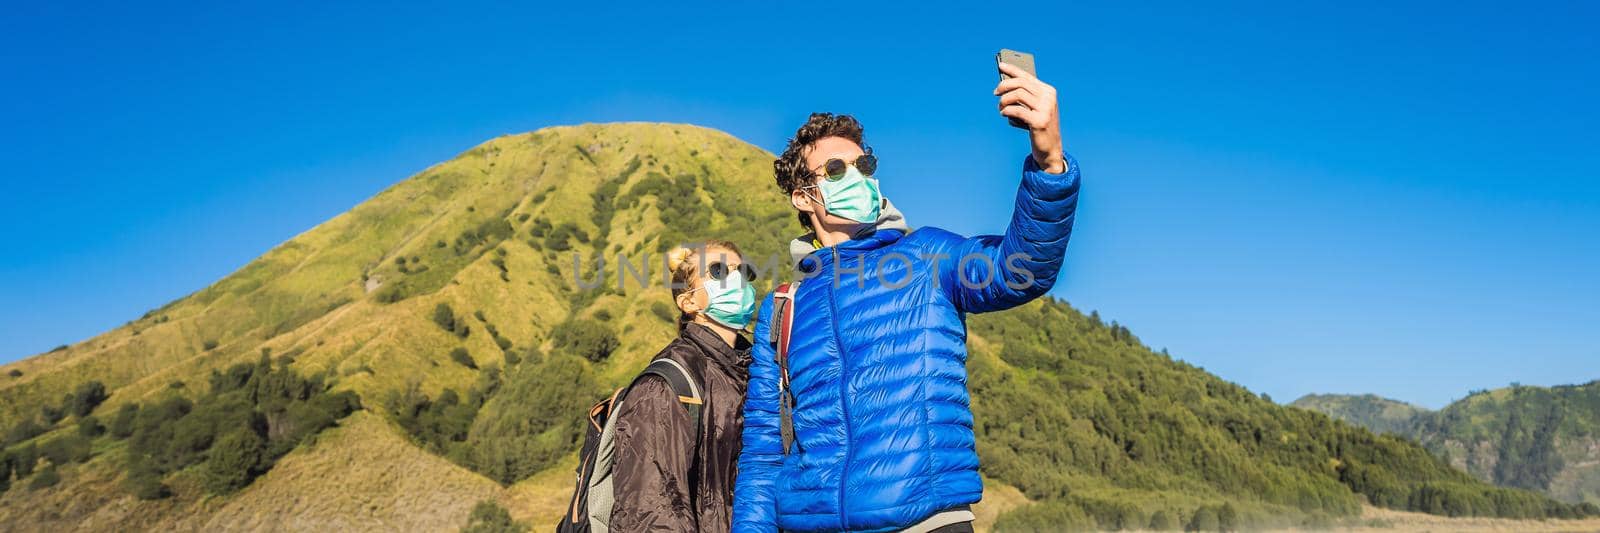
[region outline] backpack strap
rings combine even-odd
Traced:
[[[793,412],[795,400],[790,384],[788,365],[788,352],[792,335],[794,297],[800,281],[780,285],[774,293],[775,312],[773,321],[770,325],[772,341],[775,345],[775,358],[780,371],[778,388],[779,394],[780,435],[784,455],[790,454],[794,441]]]
[[[655,375],[665,379],[676,395],[681,405],[688,411],[695,430],[695,442],[698,446],[701,430],[701,412],[703,405],[703,399],[699,387],[687,370],[678,362],[668,358],[661,358],[653,361],[635,378],[634,383],[646,376]]]

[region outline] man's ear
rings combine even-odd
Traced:
[[[791,192],[791,202],[794,208],[801,212],[808,213],[813,213],[816,205],[811,197],[807,195],[803,189],[796,189]]]

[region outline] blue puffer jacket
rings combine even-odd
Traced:
[[[799,266],[806,276],[795,297],[789,371],[795,398],[796,452],[782,454],[778,410],[778,373],[768,311],[757,321],[733,514],[733,531],[887,531],[911,526],[937,513],[979,501],[982,492],[966,379],[966,332],[963,313],[1001,310],[1022,304],[1049,291],[1059,272],[1073,223],[1079,185],[1077,164],[1069,156],[1066,174],[1045,174],[1027,157],[1011,223],[1004,236],[963,237],[934,227],[908,232],[881,227],[869,235],[810,253]],[[773,309],[770,294],[762,309]]]

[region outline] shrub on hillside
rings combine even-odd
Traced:
[[[48,429],[43,427],[30,418],[21,420],[17,425],[12,427],[7,433],[4,442],[4,446],[10,446],[33,438],[44,433]]]
[[[994,528],[995,532],[1042,533],[1053,532],[1092,531],[1097,529],[1096,522],[1073,503],[1059,501],[1045,501],[1019,508],[1003,514],[997,520]]]
[[[483,394],[475,392],[469,393],[467,400],[463,401],[460,394],[452,389],[444,389],[437,398],[431,398],[420,392],[420,385],[414,382],[405,391],[395,394],[387,402],[399,425],[421,443],[423,447],[439,455],[456,458],[460,458],[459,445],[466,440],[470,428],[481,404]]]
[[[211,374],[211,388],[196,403],[175,395],[126,415],[135,419],[132,435],[128,438],[127,488],[141,498],[158,498],[167,493],[159,481],[166,473],[198,465],[206,490],[215,493],[234,491],[270,468],[277,458],[293,449],[301,440],[330,426],[360,406],[353,392],[332,393],[321,375],[301,376],[287,366],[287,358],[280,358],[276,366],[265,353],[257,363],[242,363]],[[262,442],[256,443],[238,432],[254,433]]]
[[[221,437],[209,450],[207,459],[202,470],[202,484],[208,492],[215,494],[227,494],[246,486],[260,471],[260,467],[265,461],[266,441],[251,428],[236,428]]]
[[[106,427],[102,425],[97,417],[93,416],[88,416],[83,418],[79,419],[77,426],[79,435],[83,437],[92,439],[106,433]]]
[[[673,306],[664,302],[657,301],[652,303],[650,308],[652,313],[657,317],[666,322],[671,323],[675,323],[679,314],[678,310]]]
[[[41,490],[46,488],[53,487],[61,481],[56,466],[53,464],[43,469],[34,476],[29,485],[29,490]]]
[[[60,421],[66,416],[66,412],[60,407],[49,405],[43,405],[40,409],[42,419],[46,425],[52,426]]]
[[[1163,509],[1157,511],[1152,514],[1148,529],[1155,531],[1167,531],[1174,530],[1178,528],[1177,522],[1167,510]]]
[[[128,403],[122,405],[118,410],[111,423],[108,429],[111,436],[117,439],[125,439],[133,434],[139,411],[139,405],[135,403]]]
[[[10,487],[10,483],[14,467],[15,458],[11,453],[0,450],[0,494],[7,492]]]
[[[543,249],[557,252],[566,251],[572,249],[572,245],[570,241],[575,240],[580,243],[588,243],[591,239],[587,232],[572,222],[564,222],[546,231],[543,240]]]
[[[1217,508],[1217,513],[1219,529],[1223,531],[1237,531],[1243,526],[1238,512],[1231,502],[1227,502]]]
[[[1147,524],[1148,520],[1137,504],[1127,501],[1093,498],[1071,497],[1071,501],[1094,521],[1099,529],[1108,530],[1138,529]]]
[[[1203,532],[1220,531],[1220,522],[1216,511],[1210,505],[1198,508],[1185,528],[1186,531],[1195,532]]]
[[[69,397],[65,406],[66,410],[75,416],[82,417],[87,415],[95,408],[107,399],[106,387],[99,381],[89,381],[79,385]]]
[[[470,332],[470,327],[465,320],[459,320],[455,315],[452,308],[446,303],[438,303],[435,308],[432,315],[432,320],[443,329],[463,338],[467,337]]]
[[[556,354],[541,356],[531,349],[523,364],[507,370],[504,386],[482,408],[473,422],[466,443],[469,451],[467,466],[505,484],[514,483],[551,466],[575,449],[582,434],[586,410],[600,395],[599,386],[587,366],[575,356]]]
[[[67,465],[67,464],[87,461],[92,456],[92,442],[90,438],[75,434],[57,437],[45,442],[39,449],[41,454],[45,457],[54,465]]]
[[[476,361],[471,356],[467,349],[463,347],[457,347],[452,350],[449,355],[454,362],[471,369],[477,369]]]
[[[595,362],[606,359],[616,348],[620,347],[620,342],[610,328],[602,322],[586,319],[570,319],[554,327],[551,334],[556,349],[570,352]]]
[[[461,529],[461,533],[520,533],[529,531],[529,526],[525,523],[514,521],[507,510],[491,500],[484,500],[477,503],[469,516],[468,523]]]
[[[170,491],[162,482],[161,473],[151,465],[141,462],[136,462],[129,465],[127,475],[123,481],[123,488],[141,500],[154,500],[164,498],[171,495]]]
[[[32,442],[28,442],[16,448],[12,453],[14,459],[12,465],[16,478],[19,479],[25,478],[33,473],[38,461],[38,453],[36,445]]]
[[[380,303],[386,304],[390,304],[398,302],[407,298],[409,294],[404,284],[399,281],[388,283],[374,294],[374,300]]]

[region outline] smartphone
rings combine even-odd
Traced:
[[[1006,49],[1002,49],[995,55],[998,69],[998,64],[1003,63],[1012,65],[1018,67],[1032,75],[1037,76],[1034,64],[1034,58],[1032,54]],[[1025,129],[1028,128],[1026,124],[1015,118],[1010,118],[1009,121],[1012,126]],[[1011,77],[1002,72],[999,77],[1002,81]]]

